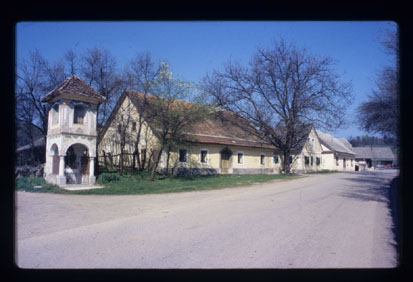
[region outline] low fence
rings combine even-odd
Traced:
[[[123,154],[118,154],[104,153],[98,156],[98,164],[100,167],[117,169],[121,167],[121,161],[122,161],[124,169],[139,169],[138,158],[138,154],[124,152]],[[153,164],[153,157],[154,153],[152,151],[148,157],[146,154],[140,162],[141,164],[141,169],[150,169]]]

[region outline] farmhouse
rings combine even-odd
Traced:
[[[305,173],[319,171],[322,169],[322,147],[315,129],[313,126],[309,125],[304,128],[299,134],[298,140],[300,140],[293,150],[292,149],[290,158],[291,168],[292,173],[299,173],[303,172]],[[281,155],[282,153],[279,149],[275,148],[275,152]]]
[[[172,170],[177,173],[197,173],[202,174],[225,173],[271,173],[278,172],[281,166],[279,157],[273,154],[274,147],[234,125],[232,122],[235,117],[233,113],[227,111],[215,110],[203,121],[193,125],[191,132],[185,133],[185,142],[170,149],[168,158],[168,150],[164,151],[160,161],[160,170]],[[120,152],[122,144],[119,132],[126,126],[126,143],[123,147],[123,153],[130,157],[122,159],[126,165],[137,167],[136,157],[138,153],[144,167],[150,166],[154,160],[155,152],[160,149],[157,144],[157,130],[151,120],[143,117],[142,129],[140,133],[139,144],[136,143],[137,137],[137,124],[140,116],[139,109],[144,101],[144,94],[127,89],[122,95],[103,130],[98,147],[100,154],[99,163],[112,165],[119,162]],[[151,94],[146,94],[149,98],[147,102],[149,107]],[[181,103],[189,103],[182,101],[177,101]]]
[[[317,130],[317,134],[321,143],[322,151],[323,164],[322,165],[323,169],[343,171],[355,171],[355,153],[352,148],[352,146],[346,139],[342,138],[338,139],[327,133]]]
[[[281,171],[282,155],[280,151],[272,145],[250,133],[252,129],[244,130],[239,126],[233,124],[245,122],[232,112],[215,109],[207,118],[193,125],[190,132],[185,133],[185,142],[169,150],[165,148],[160,161],[160,171],[165,170],[180,174],[185,173],[210,174],[219,173],[249,174],[254,173],[277,173]],[[104,129],[98,146],[99,154],[99,165],[119,165],[121,152],[123,156],[122,161],[125,166],[138,167],[137,159],[144,160],[141,165],[149,167],[154,160],[155,153],[159,148],[157,144],[157,131],[151,120],[140,115],[139,110],[145,101],[149,107],[151,94],[145,94],[127,89],[121,96]],[[314,128],[309,125],[303,133],[302,141],[292,153],[291,159],[293,172],[321,170],[321,147]],[[140,117],[144,119],[140,133],[139,144],[137,144],[138,127],[136,125]],[[127,131],[122,142],[120,133],[125,126]],[[244,128],[250,126],[245,123]],[[177,101],[181,103],[189,103],[182,101]]]
[[[98,165],[108,167],[124,167],[146,169],[153,165],[160,149],[159,140],[159,129],[143,109],[152,105],[154,96],[126,89],[121,96],[99,136],[97,136],[96,123],[97,105],[106,99],[77,76],[71,76],[55,89],[47,94],[41,101],[50,103],[46,153],[45,180],[63,186],[67,184],[94,184],[96,179],[94,173],[95,161],[97,157]],[[214,108],[204,119],[194,122],[189,132],[184,132],[182,141],[164,149],[160,157],[158,171],[182,174],[227,174],[281,173],[283,158],[281,151],[273,145],[267,142],[257,134],[250,134],[254,131],[247,122],[232,112]],[[300,133],[299,142],[291,152],[290,162],[292,172],[309,172],[324,169],[348,169],[353,167],[354,154],[351,150],[351,145],[344,139],[337,139],[310,126],[306,126]],[[186,101],[176,100],[180,105],[189,106],[194,104]]]

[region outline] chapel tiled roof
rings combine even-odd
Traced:
[[[216,110],[205,119],[192,125],[191,132],[185,133],[187,141],[194,142],[226,145],[263,148],[276,149],[272,145],[264,141],[263,139],[251,134],[252,129],[244,119],[232,112],[223,110]],[[143,93],[131,90],[126,90],[128,95],[137,108],[144,102],[144,94]],[[151,100],[154,96],[146,93],[147,106],[150,106]],[[175,100],[179,103],[184,103],[190,106],[192,103],[180,100]],[[150,125],[150,119],[146,120]]]
[[[367,146],[365,147],[353,147],[353,151],[354,150],[356,154],[356,158],[365,159],[387,159],[392,160],[394,159],[394,155],[389,147],[373,147]]]
[[[56,97],[65,94],[75,95],[97,99],[98,101],[102,102],[106,100],[106,98],[100,94],[83,80],[75,75],[69,77],[53,90],[48,93],[42,98],[41,102],[47,102]]]
[[[342,138],[338,139],[327,133],[323,132],[319,130],[315,130],[319,138],[321,143],[333,151],[350,154],[354,155],[355,153],[351,145],[346,139]]]

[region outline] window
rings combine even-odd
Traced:
[[[303,157],[305,158],[305,165],[309,165],[309,157],[307,156]]]
[[[351,167],[353,167],[353,159],[351,159]]]
[[[311,156],[311,166],[313,166],[313,156]]]
[[[291,165],[293,161],[293,156],[289,156],[289,160],[290,164]]]
[[[182,163],[186,163],[187,161],[187,149],[179,149],[179,162]]]
[[[318,157],[316,157],[316,164],[318,167],[321,163],[321,159]]]
[[[340,165],[339,164],[339,159],[337,155],[336,160],[336,166]]]
[[[243,159],[244,155],[243,152],[237,152],[237,163],[239,164],[243,164]]]
[[[260,157],[260,165],[265,165],[265,154],[261,154]]]
[[[278,155],[273,155],[273,158],[274,164],[278,164],[279,163],[279,159]]]
[[[86,112],[86,108],[80,105],[76,105],[75,107],[74,105],[74,123],[77,124],[84,124],[84,120]]]
[[[200,161],[202,164],[206,164],[208,160],[207,158],[208,152],[208,150],[206,149],[201,149],[200,156]]]
[[[134,130],[135,132],[136,128],[136,122],[133,122],[132,125],[132,130]]]

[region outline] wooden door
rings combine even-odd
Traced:
[[[89,184],[88,180],[89,178],[89,168],[90,164],[89,162],[89,158],[87,155],[83,155],[81,158],[81,162],[79,179],[77,182],[77,184]]]
[[[225,150],[221,152],[221,173],[228,173],[229,171],[230,166],[230,162],[231,152],[226,150]]]
[[[83,175],[89,175],[89,157],[87,156],[82,156],[81,159],[81,165],[80,174]]]

